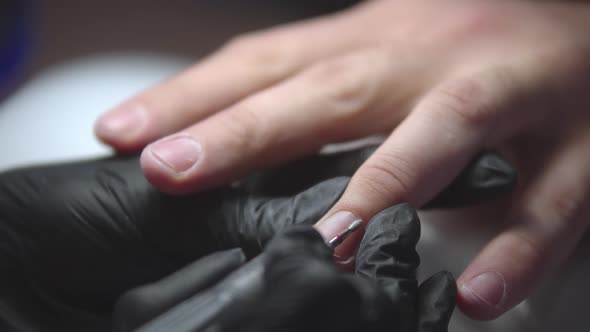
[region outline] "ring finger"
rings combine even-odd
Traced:
[[[458,281],[459,289],[459,304],[462,310],[470,316],[477,319],[492,319],[516,305],[526,297],[549,269],[561,263],[571,252],[588,227],[590,214],[590,186],[590,158],[587,154],[587,138],[563,150],[552,160],[548,167],[541,170],[542,176],[533,180],[527,187],[512,216],[514,223],[487,245],[479,255],[464,272]]]

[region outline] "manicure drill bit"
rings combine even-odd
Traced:
[[[359,229],[360,229],[363,223],[362,220],[358,219],[351,223],[349,227],[340,233],[338,234],[328,242],[327,243],[328,246],[332,249],[336,248],[339,245],[350,235]]]

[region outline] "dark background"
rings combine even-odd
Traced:
[[[69,0],[52,0],[48,1],[37,1],[34,11],[33,55],[29,75],[66,58],[84,56],[99,52],[120,51],[150,51],[198,57],[213,50],[229,38],[237,33],[259,29],[285,22],[321,14],[339,9],[355,2],[350,0],[307,0],[303,1],[291,0],[277,1],[261,0],[239,1],[209,0],[178,0],[174,1],[154,0],[111,0],[91,1]]]

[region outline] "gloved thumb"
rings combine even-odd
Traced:
[[[418,332],[446,332],[456,303],[457,292],[455,279],[449,272],[443,271],[432,276],[421,284],[418,290]]]
[[[388,296],[392,304],[391,321],[398,325],[390,327],[392,331],[413,331],[416,320],[416,302],[418,287],[416,277],[416,270],[419,264],[420,260],[415,248],[420,236],[420,223],[416,210],[407,204],[400,204],[384,210],[372,219],[368,224],[356,257],[355,274],[370,279],[380,284]]]

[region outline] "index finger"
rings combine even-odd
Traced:
[[[511,118],[509,122],[503,121],[516,90],[506,82],[506,77],[495,72],[490,75],[481,75],[477,77],[457,80],[443,84],[425,97],[379,149],[367,160],[355,174],[341,199],[318,225],[319,229],[326,228],[332,229],[334,222],[332,216],[340,218],[345,214],[351,218],[367,221],[375,214],[387,207],[400,202],[407,202],[418,208],[431,199],[452,180],[477,152],[517,128],[521,114]],[[351,256],[359,240],[358,235],[351,238],[337,249],[336,256],[345,260]],[[501,131],[496,129],[501,121],[503,125]]]
[[[178,131],[204,119],[236,103],[249,95],[273,85],[291,76],[313,62],[368,43],[366,35],[358,31],[347,33],[347,38],[335,38],[333,31],[346,31],[350,16],[355,12],[345,11],[340,13],[293,23],[257,32],[246,33],[233,38],[218,51],[184,72],[134,96],[101,116],[96,123],[95,132],[98,138],[107,144],[122,152],[131,152],[139,150],[154,140]]]

